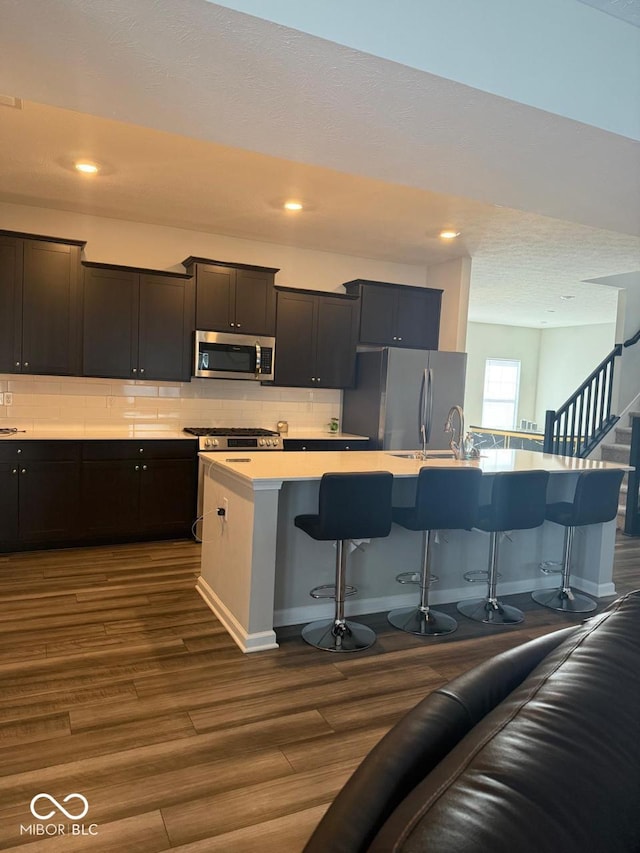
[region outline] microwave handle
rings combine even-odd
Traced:
[[[256,341],[255,347],[256,351],[256,357],[255,372],[256,378],[260,375],[261,361],[261,348],[260,343]]]

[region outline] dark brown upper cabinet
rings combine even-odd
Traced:
[[[274,278],[279,269],[242,264],[234,264],[194,257],[189,257],[182,262],[189,273],[195,276],[196,286],[196,328],[200,330],[273,336],[275,332],[276,296],[274,289]]]
[[[347,293],[361,296],[361,307],[359,337],[359,343],[423,349],[438,349],[442,290],[363,280],[355,280],[344,284]]]
[[[328,294],[298,289],[277,288],[277,304],[275,384],[288,386],[340,388],[353,386],[354,381],[359,300],[340,294]]]
[[[194,328],[194,284],[190,275],[96,263],[84,262],[84,291],[83,376],[174,381],[189,381],[192,373],[192,340]]]
[[[5,231],[0,231],[0,372],[13,373],[71,375],[79,373],[81,318],[80,257],[84,241],[73,241]]]

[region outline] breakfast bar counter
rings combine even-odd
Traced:
[[[578,474],[584,470],[627,466],[520,450],[501,449],[484,451],[479,459],[459,461],[439,452],[424,462],[398,451],[353,451],[200,454],[205,468],[204,511],[201,574],[196,585],[199,593],[245,653],[277,648],[275,628],[332,616],[332,601],[315,601],[308,596],[312,587],[333,582],[335,554],[333,543],[312,540],[293,525],[296,514],[317,512],[319,481],[324,473],[386,470],[394,474],[393,501],[396,506],[413,504],[419,468],[473,466],[484,472],[480,502],[489,500],[491,473],[543,469],[549,472],[549,501],[571,500]],[[419,571],[421,534],[394,525],[389,537],[360,543],[350,557],[349,580],[359,592],[347,601],[347,614],[377,613],[417,602],[418,586],[401,586],[394,579],[399,572]],[[510,532],[501,549],[499,594],[504,595],[557,586],[559,576],[540,573],[539,563],[562,559],[563,528],[547,522],[540,528]],[[489,536],[484,532],[474,531],[440,531],[434,550],[434,570],[440,581],[432,588],[431,603],[455,602],[484,592],[478,585],[464,582],[462,575],[471,569],[487,569]],[[574,540],[574,586],[596,597],[616,594],[612,579],[615,521],[580,528]]]

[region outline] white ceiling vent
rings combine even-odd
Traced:
[[[21,98],[16,97],[8,95],[0,94],[0,106],[2,106],[16,109],[21,110],[23,106],[23,102]]]

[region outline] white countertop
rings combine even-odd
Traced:
[[[526,450],[493,449],[483,451],[480,459],[459,461],[446,456],[425,461],[393,456],[389,451],[345,451],[262,453],[241,452],[203,453],[199,454],[204,461],[215,468],[231,473],[250,483],[258,483],[268,481],[300,481],[320,479],[323,474],[330,472],[363,472],[379,470],[389,471],[396,477],[416,477],[421,467],[478,467],[487,474],[503,471],[526,471],[543,469],[552,474],[573,473],[585,470],[608,468],[631,470],[630,466],[592,460],[546,454]]]
[[[290,429],[287,434],[281,434],[281,439],[312,440],[324,440],[328,439],[349,440],[368,440],[369,436],[358,435],[341,432],[329,432],[328,430],[308,429],[301,428],[299,429]]]
[[[8,435],[0,435],[0,441],[22,441],[37,440],[41,441],[56,440],[120,440],[124,439],[137,440],[173,440],[178,439],[196,441],[195,437],[180,430],[161,430],[131,426],[111,429],[103,427],[94,428],[70,426],[58,429],[29,430],[25,432],[19,432]]]

